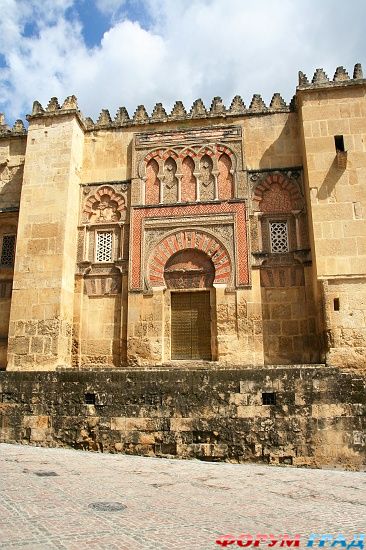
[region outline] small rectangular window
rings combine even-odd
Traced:
[[[270,392],[272,393],[262,393],[262,404],[265,405],[275,405],[276,403],[276,393],[274,392]]]
[[[96,262],[112,262],[113,235],[113,231],[104,231],[102,232],[97,232],[96,239]]]
[[[288,232],[288,227],[286,221],[275,221],[269,223],[270,231],[270,245],[272,253],[285,253],[289,251]]]
[[[84,398],[84,403],[86,404],[95,405],[96,403],[96,395],[93,393],[85,393]]]
[[[334,136],[335,148],[337,152],[343,152],[345,151],[344,140],[343,135],[336,135],[338,136]]]
[[[10,267],[14,265],[15,253],[15,245],[16,239],[15,235],[3,235],[2,239],[1,250],[1,254],[0,265]]]
[[[339,298],[334,298],[333,303],[334,311],[339,311],[340,309],[340,302]]]

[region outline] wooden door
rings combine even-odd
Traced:
[[[212,360],[211,347],[211,327],[210,294],[209,290],[200,292],[193,292],[171,293],[171,358],[177,360]]]

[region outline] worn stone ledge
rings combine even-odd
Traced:
[[[365,469],[366,377],[322,365],[304,365],[260,367],[240,366],[212,370],[206,367],[175,369],[166,366],[153,369],[128,369],[108,371],[19,372],[0,372],[0,441],[49,446],[71,447],[88,450],[209,460],[250,461],[318,467],[334,466],[352,469]]]

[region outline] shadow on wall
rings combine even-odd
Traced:
[[[114,365],[118,366],[122,363],[126,363],[127,358],[126,355],[127,351],[125,346],[123,345],[125,340],[126,340],[126,336],[124,335],[125,329],[122,324],[122,333],[121,330],[121,323],[123,323],[121,316],[124,312],[125,308],[123,308],[122,302],[123,298],[122,291],[122,275],[121,278],[121,291],[119,295],[115,297],[114,310],[114,318],[112,350],[113,361]]]
[[[0,335],[0,370],[6,370],[7,360],[7,338],[1,337]]]
[[[133,153],[132,140],[131,140],[127,148],[127,164],[126,179],[128,180],[132,178],[132,157]]]
[[[336,185],[343,174],[344,174],[346,167],[339,168],[337,158],[336,155],[327,173],[321,186],[318,190],[317,199],[322,200],[327,199],[332,196],[334,190]]]
[[[7,164],[0,164],[0,183],[1,187],[0,200],[0,206],[5,208],[14,207],[19,207],[21,190],[23,177],[23,173],[24,165],[18,165],[9,167]]]
[[[300,148],[299,136],[295,118],[296,114],[291,113],[288,117],[284,126],[280,134],[277,138],[265,151],[259,162],[259,169],[274,168],[278,168],[291,166],[294,163],[289,160],[289,156],[294,157],[299,156]]]

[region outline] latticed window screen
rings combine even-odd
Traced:
[[[104,231],[102,232],[97,232],[96,253],[96,262],[111,262],[112,260],[113,231]]]
[[[270,230],[270,237],[271,253],[284,253],[289,251],[288,234],[288,227],[286,221],[280,221],[276,222],[269,222]]]
[[[14,266],[15,250],[15,239],[16,241],[15,235],[5,235],[2,237],[1,256],[0,265],[5,266]]]

